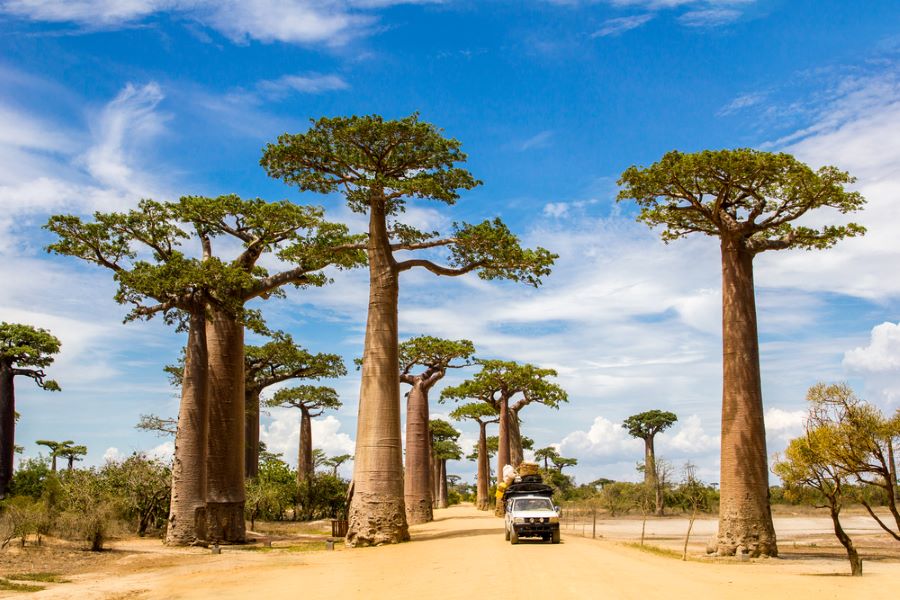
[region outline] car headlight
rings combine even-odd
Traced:
[[[549,520],[550,523],[559,523],[559,517],[557,516],[553,517],[550,517]]]
[[[525,519],[520,517],[515,517],[513,521],[517,524],[523,524],[525,523]]]

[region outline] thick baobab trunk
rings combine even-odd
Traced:
[[[211,541],[240,543],[245,541],[244,505],[245,501],[244,474],[244,422],[244,332],[242,323],[233,316],[216,308],[211,308],[207,326],[207,339],[209,358],[209,428],[207,462],[207,535]]]
[[[834,530],[837,537],[846,550],[851,567],[851,576],[863,576],[862,562],[852,541],[843,528],[840,522],[839,517],[840,508],[836,506],[833,501],[830,507],[830,512],[833,523]]]
[[[244,409],[245,425],[245,430],[244,434],[245,438],[245,478],[255,478],[258,476],[259,454],[260,426],[260,392],[257,390],[245,390],[245,405]]]
[[[437,489],[436,485],[437,479],[435,473],[435,462],[433,444],[433,437],[429,428],[428,433],[428,443],[428,458],[429,488],[431,491],[432,503],[432,507],[435,507],[437,495]]]
[[[513,467],[517,467],[524,459],[524,454],[522,446],[520,427],[520,422],[517,411],[510,410],[508,423],[510,463]]]
[[[407,396],[406,445],[406,462],[404,472],[404,498],[408,525],[427,522],[433,520],[432,504],[433,500],[431,485],[429,446],[429,411],[427,391],[421,378],[416,379]]]
[[[370,222],[367,249],[370,278],[370,294],[363,360],[358,415],[357,439],[353,479],[355,488],[349,511],[349,521],[346,542],[351,547],[403,542],[409,539],[404,502],[401,435],[398,336],[398,275],[386,229],[384,198],[373,198],[370,208]]]
[[[13,469],[15,446],[15,432],[14,371],[12,365],[5,362],[0,362],[0,498],[5,498],[8,493],[13,473]]]
[[[301,407],[301,419],[298,444],[298,464],[297,477],[298,485],[301,485],[312,478],[314,470],[312,450],[311,423],[311,418],[309,410],[305,407]]]
[[[511,458],[510,447],[510,429],[509,425],[510,419],[510,414],[508,408],[508,398],[502,397],[500,401],[499,412],[500,417],[499,422],[498,443],[497,462],[498,466],[497,471],[498,483],[502,482],[503,472],[503,467],[510,463]]]
[[[206,540],[206,455],[208,439],[208,361],[204,315],[200,313],[191,315],[182,382],[181,398],[177,425],[172,476],[170,511],[166,536],[166,545],[189,545]]]
[[[487,423],[479,421],[479,434],[477,456],[476,502],[476,509],[484,511],[488,510],[490,506],[489,501],[489,476],[488,472],[489,466],[488,454],[486,436],[486,431]]]
[[[644,467],[645,475],[645,485],[654,492],[655,498],[655,514],[659,516],[664,516],[664,507],[662,489],[659,483],[659,479],[655,460],[654,437],[645,438],[645,463]]]
[[[437,508],[441,509],[449,507],[448,496],[448,491],[446,471],[446,467],[447,459],[439,459],[437,462],[437,477],[438,481],[437,500]]]
[[[769,504],[766,442],[761,387],[758,341],[752,263],[753,257],[740,240],[722,238],[723,361],[723,389],[720,487],[721,491],[717,550],[719,555],[733,555],[742,546],[753,556],[777,556],[776,538]]]

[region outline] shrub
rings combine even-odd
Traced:
[[[115,497],[106,480],[94,469],[66,471],[61,479],[63,493],[58,528],[62,537],[83,542],[87,548],[93,551],[102,551],[105,542],[119,527],[118,519],[121,509],[121,498]]]

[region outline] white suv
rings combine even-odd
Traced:
[[[507,499],[505,522],[505,539],[516,545],[521,537],[538,537],[556,544],[560,542],[559,515],[550,498],[543,496],[528,495],[524,496],[518,496]]]

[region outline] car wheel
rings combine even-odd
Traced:
[[[560,533],[561,532],[557,529],[552,532],[552,538],[551,540],[553,544],[559,544],[561,539]]]
[[[518,535],[514,529],[512,529],[509,533],[509,538],[512,545],[514,545],[518,544],[519,540],[519,536]]]

